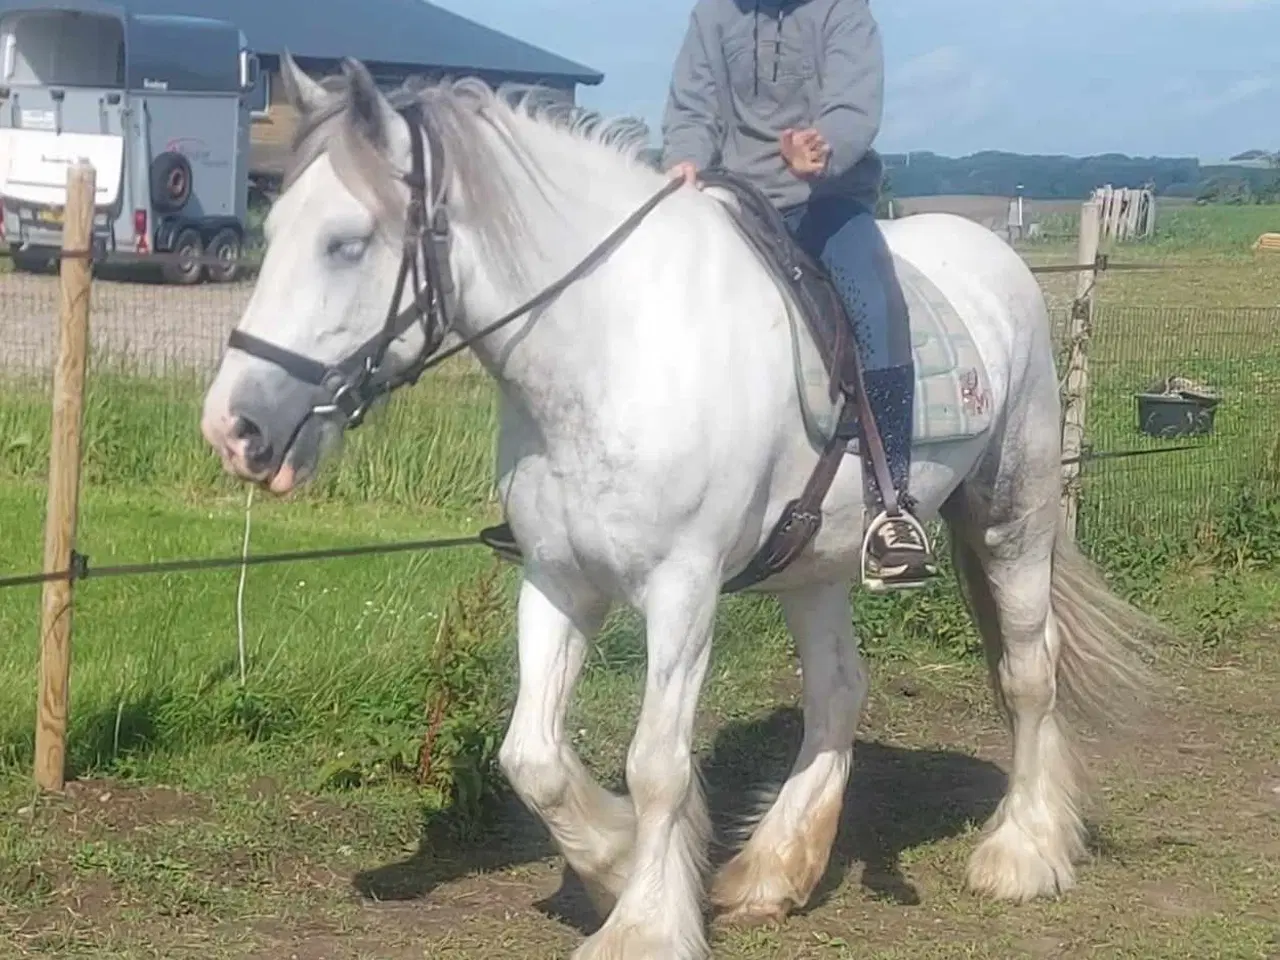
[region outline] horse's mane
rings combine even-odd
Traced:
[[[586,161],[596,172],[645,166],[648,126],[634,118],[605,119],[600,113],[578,106],[556,91],[536,86],[506,84],[495,89],[475,77],[431,82],[415,78],[384,94],[395,109],[419,105],[428,131],[440,147],[445,169],[431,172],[433,183],[448,183],[450,211],[461,213],[496,266],[516,278],[529,254],[528,184],[509,177],[510,161],[514,159],[554,210],[561,204],[548,192],[559,189],[539,158],[547,157],[547,140],[537,136],[540,131],[555,131],[565,140],[565,156],[589,152]],[[329,95],[323,106],[300,116],[283,182],[285,191],[320,155],[327,155],[342,183],[373,210],[381,226],[398,230],[404,213],[394,179],[397,172],[387,154],[387,134],[377,110],[370,109],[369,90],[359,78],[347,74],[327,77],[320,83]]]

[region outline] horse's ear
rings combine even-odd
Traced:
[[[375,80],[362,62],[352,58],[344,58],[341,67],[349,86],[349,118],[355,127],[357,133],[375,146],[384,148],[389,145],[389,137],[396,115],[394,109],[378,87]]]
[[[305,115],[315,112],[322,106],[328,96],[322,85],[313,79],[300,68],[287,50],[280,55],[280,73],[287,102],[300,114]]]

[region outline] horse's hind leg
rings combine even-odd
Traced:
[[[592,779],[565,737],[565,715],[583,663],[588,640],[601,628],[608,605],[586,587],[559,587],[554,598],[527,578],[521,588],[518,616],[519,689],[516,704],[499,757],[501,767],[519,796],[547,825],[570,867],[577,873],[597,908],[606,915],[627,879],[635,828],[634,810],[629,799],[611,794]]]
[[[788,627],[797,645],[803,669],[804,733],[800,750],[787,781],[746,845],[719,873],[712,888],[712,903],[731,921],[781,920],[792,909],[806,904],[825,871],[838,826],[844,791],[850,773],[855,734],[868,691],[867,673],[854,636],[848,583],[835,583],[788,592],[780,597]]]
[[[966,882],[973,891],[999,899],[1023,901],[1064,891],[1074,884],[1074,865],[1084,852],[1085,833],[1080,808],[1084,793],[1084,770],[1074,738],[1062,718],[1057,694],[1061,639],[1051,604],[1058,503],[1056,475],[1046,484],[1028,484],[1019,478],[993,485],[1011,499],[995,507],[963,486],[957,495],[951,525],[955,563],[983,640],[995,693],[1013,733],[1013,758],[1007,793],[985,827],[984,837],[969,860]]]

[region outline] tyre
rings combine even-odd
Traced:
[[[190,198],[192,190],[192,172],[190,164],[186,157],[176,152],[165,152],[156,156],[151,165],[150,177],[152,205],[159,213],[173,213],[182,209]]]
[[[234,281],[238,273],[238,261],[242,255],[242,243],[239,231],[231,227],[224,227],[216,232],[205,247],[206,255],[228,262],[227,266],[209,264],[205,265],[205,276],[210,282],[225,283]]]
[[[17,272],[40,274],[51,273],[52,253],[46,250],[38,250],[12,250],[11,255],[14,268]]]
[[[200,282],[204,273],[204,267],[197,260],[204,255],[204,245],[200,234],[196,229],[189,227],[180,231],[174,241],[171,253],[185,259],[179,260],[170,260],[162,266],[162,274],[166,283],[182,285],[192,285]]]

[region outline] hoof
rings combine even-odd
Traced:
[[[758,861],[749,861],[743,854],[739,854],[723,867],[715,878],[709,898],[719,924],[741,927],[756,927],[782,924],[796,906],[803,905],[792,886],[782,875],[783,864],[779,861],[774,863],[769,871],[762,870]]]
[[[789,906],[776,904],[758,903],[749,903],[737,906],[716,914],[714,920],[717,925],[741,929],[774,928],[782,926],[790,913]]]
[[[583,943],[572,955],[571,960],[704,960],[710,955],[705,939],[700,935],[695,938],[688,938],[681,942],[671,942],[653,935],[647,935],[638,928],[631,926],[606,926]]]
[[[1075,884],[1075,872],[1070,855],[1047,857],[1033,840],[1013,823],[1006,822],[983,841],[971,855],[966,872],[966,887],[974,893],[991,899],[1024,903],[1037,898],[1059,896]]]

